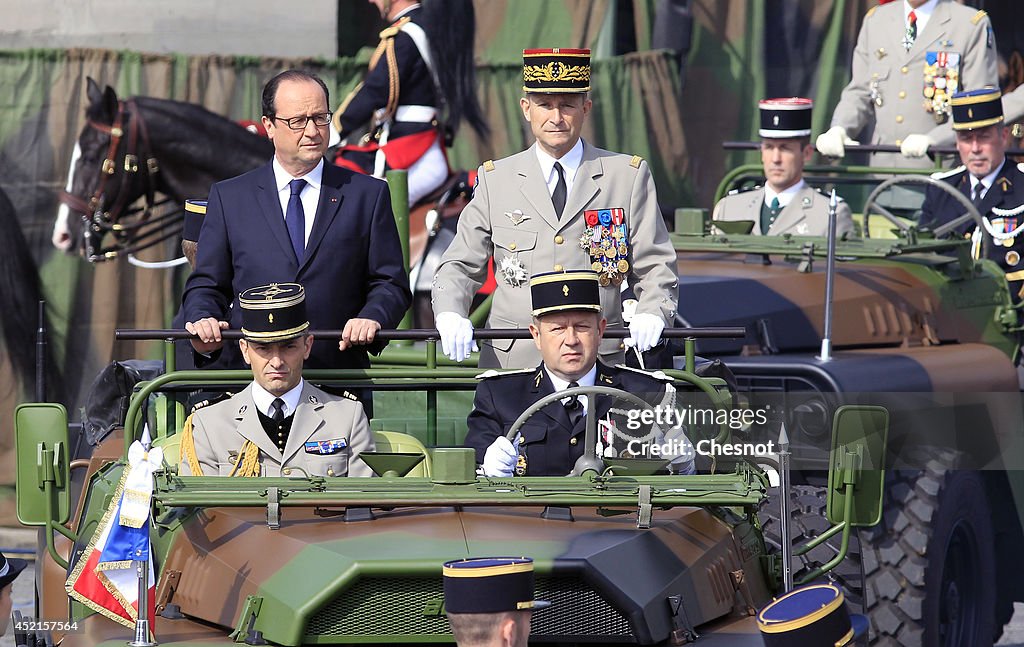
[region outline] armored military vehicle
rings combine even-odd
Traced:
[[[876,215],[863,228],[874,233],[885,228],[887,237],[837,241],[829,358],[824,361],[828,240],[820,238],[751,236],[721,232],[689,214],[681,214],[674,236],[680,277],[679,326],[744,325],[746,339],[700,341],[700,354],[721,357],[735,374],[741,395],[754,402],[767,397],[777,403],[793,444],[795,474],[804,481],[796,490],[805,509],[819,509],[812,494],[828,457],[830,418],[835,407],[853,402],[881,404],[890,410],[891,428],[882,523],[860,533],[861,594],[872,625],[872,645],[991,645],[1013,613],[1013,602],[1024,598],[1017,548],[1024,544],[1020,520],[1024,511],[1024,426],[1017,369],[1021,327],[1001,269],[987,260],[974,261],[968,240],[939,240],[898,220]]]
[[[443,561],[469,556],[528,555],[536,561],[538,597],[554,604],[533,616],[532,643],[647,645],[761,645],[754,614],[783,587],[780,559],[766,549],[757,515],[769,483],[760,462],[722,455],[712,469],[691,476],[656,472],[665,461],[607,459],[596,456],[592,421],[584,461],[571,477],[477,477],[471,449],[427,447],[412,435],[396,431],[377,431],[377,454],[363,457],[380,478],[328,478],[298,474],[277,478],[180,477],[177,473],[183,394],[193,388],[244,383],[250,375],[238,372],[171,372],[137,384],[122,422],[82,459],[70,461],[67,416],[60,404],[27,404],[18,409],[18,514],[23,523],[41,527],[37,620],[47,621],[34,644],[62,638],[61,645],[124,645],[134,630],[101,604],[69,600],[66,584],[82,557],[95,553],[144,423],[164,456],[164,470],[156,474],[147,527],[155,578],[148,581],[144,564],[134,570],[155,587],[155,639],[161,645],[282,645],[452,643],[443,607],[441,568]],[[834,412],[835,441],[829,516],[845,546],[855,526],[877,521],[887,417],[880,407],[851,407]],[[437,433],[435,399],[455,389],[473,389],[475,369],[431,367],[427,370],[392,368],[353,372],[306,372],[307,379],[339,385],[370,380],[384,400],[397,389],[427,390],[431,406],[418,411]],[[680,390],[716,410],[730,411],[732,396],[722,379],[698,377],[690,354],[685,369],[670,372]],[[730,425],[709,424],[688,429],[694,438],[730,443]],[[796,581],[823,576],[845,557],[841,552],[796,573]],[[144,623],[137,624],[134,645],[148,642]],[[396,412],[379,399],[377,410]]]

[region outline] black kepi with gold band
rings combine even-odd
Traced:
[[[1000,91],[996,88],[988,87],[954,94],[951,100],[951,107],[953,115],[953,130],[971,130],[985,127],[1003,122],[1004,118]]]
[[[470,558],[446,562],[443,566],[444,607],[447,613],[499,613],[515,611],[540,609],[549,606],[551,602],[534,600],[534,568],[532,559],[525,557],[490,557],[486,558]]]
[[[552,313],[578,310],[601,312],[599,275],[591,270],[577,270],[575,271],[551,272],[534,275],[530,280],[531,295],[533,308],[532,315],[537,318]]]
[[[207,200],[185,200],[185,211],[182,235],[183,239],[188,241],[197,242],[198,240],[202,225],[207,209]]]
[[[768,647],[806,647],[815,646],[842,647],[850,645],[867,631],[868,621],[866,617],[849,613],[841,590],[833,584],[817,584],[797,588],[773,600],[758,613],[757,621],[764,643]]]
[[[523,91],[527,93],[582,93],[590,91],[590,49],[581,49],[555,48],[551,49],[523,49]]]
[[[239,302],[242,312],[242,331],[244,338],[250,341],[267,343],[288,340],[302,335],[310,328],[306,310],[303,285],[295,283],[273,283],[268,285],[251,288],[239,294]]]
[[[808,137],[811,133],[813,101],[807,98],[796,97],[766,99],[759,102],[760,122],[759,135],[764,138],[782,139]]]

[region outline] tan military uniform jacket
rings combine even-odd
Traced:
[[[832,126],[843,126],[851,138],[856,139],[863,128],[874,124],[873,135],[868,139],[862,134],[861,143],[899,145],[908,134],[929,134],[938,125],[933,115],[924,109],[924,68],[928,51],[960,53],[959,82],[958,92],[998,84],[996,48],[989,19],[985,13],[949,0],[939,0],[927,23],[908,52],[902,44],[906,29],[903,2],[895,2],[875,7],[865,15],[854,52],[851,81],[844,89],[832,117]],[[934,163],[926,157],[916,160],[896,154],[873,154],[872,166],[929,167]],[[877,93],[882,103],[878,107],[872,97],[872,82],[876,82]],[[951,117],[944,124],[949,127]]]
[[[494,328],[525,328],[531,323],[530,275],[544,272],[592,268],[591,256],[579,243],[585,229],[584,210],[624,208],[630,246],[628,280],[639,300],[637,312],[657,315],[671,324],[677,308],[676,256],[658,207],[655,186],[647,164],[640,158],[602,150],[584,142],[582,159],[560,221],[556,218],[550,195],[533,147],[515,155],[481,166],[473,199],[460,215],[456,237],[445,253],[434,279],[432,291],[433,311],[466,314],[475,293],[486,278],[488,261],[493,257],[498,282],[487,326]],[[518,368],[537,365],[541,357],[532,340],[482,342],[480,366]],[[612,284],[601,288],[602,309],[610,327],[623,326],[619,286]],[[600,347],[601,358],[610,364],[622,360],[621,340],[605,340]],[[499,270],[503,263],[520,270],[516,280],[506,279]]]
[[[790,234],[804,236],[828,236],[829,198],[806,184],[782,210],[776,220],[771,226],[767,234],[772,235]],[[727,195],[715,205],[713,219],[728,221],[753,220],[754,226],[752,233],[761,235],[760,216],[765,197],[765,189],[761,187],[753,190]],[[836,211],[836,233],[839,238],[846,232],[853,233],[854,225],[849,205],[845,201],[839,200]]]
[[[372,470],[362,461],[357,459],[358,453],[375,450],[374,439],[361,404],[357,401],[331,395],[305,382],[283,455],[267,434],[259,419],[250,386],[227,400],[200,409],[192,417],[195,451],[205,476],[219,475],[228,476],[231,472],[237,455],[248,439],[260,448],[261,476],[304,476],[303,471],[312,476],[372,476]],[[306,450],[306,441],[336,441],[345,440],[346,448],[328,455]],[[183,454],[180,474],[192,475]]]

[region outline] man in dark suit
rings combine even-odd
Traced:
[[[1024,183],[1024,173],[1019,165],[1006,158],[1005,151],[1009,142],[1009,128],[1005,125],[999,89],[989,88],[955,94],[951,102],[956,143],[963,165],[950,171],[932,175],[955,187],[975,205],[984,219],[983,226],[971,221],[959,227],[956,233],[972,238],[974,258],[986,258],[995,262],[1005,271],[1013,300],[1018,303],[1024,296]],[[928,187],[919,225],[932,228],[955,219],[965,212],[962,205],[946,192]]]
[[[473,448],[486,476],[560,476],[568,474],[584,451],[586,420],[589,404],[586,398],[570,397],[548,404],[523,426],[514,443],[505,437],[515,420],[533,403],[550,394],[577,386],[606,386],[636,394],[652,404],[671,404],[670,377],[621,366],[611,367],[598,361],[598,350],[607,323],[601,312],[599,275],[591,270],[537,274],[530,281],[534,317],[529,329],[544,361],[536,368],[507,372],[487,371],[476,390],[474,408],[469,416],[466,445]],[[689,444],[679,427],[661,435],[661,430],[628,431],[627,421],[618,415],[608,416],[615,398],[597,398],[598,434],[597,453],[610,457],[641,452],[644,441],[672,442],[677,447],[675,467],[678,471],[692,472],[692,451],[686,454]],[[640,444],[630,445],[632,439],[640,439]]]
[[[328,90],[321,79],[307,72],[288,70],[268,81],[262,96],[263,123],[276,149],[272,162],[240,176],[212,185],[194,270],[187,281],[184,295],[185,329],[197,335],[192,345],[199,354],[232,353],[231,366],[243,367],[237,348],[222,348],[221,329],[240,327],[241,317],[236,295],[255,285],[295,282],[305,285],[310,323],[313,329],[344,329],[341,341],[315,340],[307,368],[356,368],[369,366],[367,349],[378,354],[384,345],[374,339],[379,329],[396,327],[412,300],[386,183],[324,163],[330,118]]]

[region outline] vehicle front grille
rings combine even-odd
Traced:
[[[366,642],[390,642],[403,636],[442,638],[450,633],[448,622],[438,605],[443,598],[442,578],[408,578],[364,577],[312,616],[306,628],[307,640],[317,640],[322,643],[334,638],[341,642],[356,638]],[[578,578],[537,576],[536,586],[538,599],[552,601],[552,607],[533,614],[531,642],[562,641],[584,639],[599,642],[604,638],[618,642],[632,642],[633,634],[626,617],[611,605],[596,591]]]

